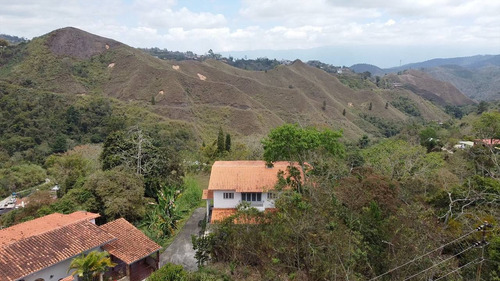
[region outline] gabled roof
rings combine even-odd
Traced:
[[[0,230],[0,247],[28,237],[44,233],[66,225],[82,221],[89,221],[101,216],[98,214],[82,211],[78,211],[71,214],[65,214],[55,213],[33,220],[25,222]]]
[[[290,163],[285,161],[275,162],[272,168],[267,167],[265,161],[216,161],[212,167],[208,191],[219,190],[233,190],[237,192],[263,192],[274,189],[274,188],[278,181],[277,175],[280,170],[285,172]],[[210,193],[207,193],[207,198],[212,198],[214,197],[209,197]]]
[[[123,218],[121,218],[100,226],[101,229],[116,237],[116,240],[103,246],[103,249],[128,264],[130,264],[147,256],[161,249],[161,246],[160,246],[151,240],[139,230]]]
[[[0,246],[0,272],[1,280],[16,280],[75,256],[83,252],[103,245],[116,239],[115,237],[107,233],[91,222],[85,219],[82,219],[51,230],[19,239],[7,244]],[[31,221],[33,224],[40,220],[46,222],[46,217],[53,218],[57,216],[48,216]],[[46,224],[42,224],[41,227],[47,228]],[[36,232],[32,230],[32,233]]]

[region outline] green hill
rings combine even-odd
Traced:
[[[357,138],[366,133],[383,136],[383,131],[376,120],[399,123],[412,117],[394,107],[385,108],[386,104],[400,97],[408,98],[418,108],[424,120],[443,120],[449,118],[442,110],[423,98],[405,89],[381,89],[374,84],[356,75],[336,76],[298,61],[288,66],[281,65],[267,71],[246,71],[215,60],[199,61],[165,61],[110,39],[103,38],[74,28],[63,28],[34,39],[28,43],[13,47],[8,56],[3,56],[1,61],[0,79],[17,86],[81,96],[101,94],[128,103],[134,103],[161,116],[167,120],[185,122],[192,126],[196,135],[201,137],[214,136],[217,129],[222,125],[229,132],[242,136],[264,135],[272,128],[285,122],[295,122],[300,124],[341,128],[347,138]]]

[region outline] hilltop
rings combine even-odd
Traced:
[[[198,61],[194,60],[179,61],[161,60],[139,50],[113,40],[94,35],[75,28],[63,28],[37,38],[17,48],[9,58],[4,58],[0,78],[15,85],[59,93],[73,94],[78,96],[99,94],[128,103],[135,103],[169,120],[186,122],[192,125],[196,134],[201,137],[213,136],[220,125],[233,133],[243,136],[264,135],[272,128],[285,122],[336,128],[341,128],[347,138],[357,138],[366,133],[378,136],[386,135],[384,122],[400,123],[411,118],[409,114],[387,104],[403,98],[416,107],[424,120],[444,120],[449,118],[441,109],[422,97],[404,88],[379,88],[371,80],[352,74],[333,74],[316,67],[312,67],[298,60],[289,65],[280,65],[265,71],[249,71],[237,68],[217,60]],[[436,93],[445,99],[444,93]]]

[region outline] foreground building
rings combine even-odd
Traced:
[[[290,163],[283,161],[273,163],[273,167],[268,167],[265,161],[216,161],[212,167],[208,189],[204,190],[202,198],[206,200],[207,205],[207,222],[218,222],[236,213],[238,205],[243,202],[247,202],[253,207],[261,211],[269,211],[274,209],[274,203],[277,193],[274,189],[278,181],[278,175],[279,171],[285,172]]]
[[[0,230],[0,281],[46,281],[73,280],[68,275],[69,266],[73,258],[91,251],[106,251],[110,253],[111,260],[117,265],[105,274],[105,280],[109,277],[115,280],[122,278],[132,281],[143,280],[158,268],[160,246],[148,238],[139,230],[124,219],[119,219],[100,226],[95,225],[95,219],[101,215],[87,212],[78,211],[71,214],[62,214],[56,213]]]

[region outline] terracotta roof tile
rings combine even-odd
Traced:
[[[130,264],[147,256],[161,249],[161,246],[160,246],[151,240],[139,230],[123,218],[121,218],[100,226],[101,229],[117,237],[118,239],[110,243],[109,243],[102,247],[111,254],[128,264]]]
[[[74,277],[72,276],[68,276],[64,278],[63,278],[60,280],[58,281],[74,281]]]
[[[203,192],[202,199],[213,199],[213,190],[204,189]]]
[[[49,231],[23,238],[0,247],[0,275],[4,278],[0,280],[11,280],[18,279],[65,260],[73,257],[83,252],[103,245],[117,238],[107,233],[94,224],[85,219],[79,221],[65,225]],[[45,216],[42,221],[47,217],[52,218],[56,216]],[[81,218],[86,216],[73,216]],[[35,222],[41,219],[37,219],[31,222]]]
[[[0,247],[17,241],[27,237],[40,234],[76,222],[94,219],[101,215],[82,211],[78,211],[71,214],[65,214],[55,213],[33,220],[22,223],[0,230]]]
[[[212,167],[209,185],[209,190],[234,190],[237,192],[262,192],[268,190],[273,189],[278,181],[277,175],[279,171],[286,171],[286,170],[290,163],[285,161],[275,162],[273,168],[268,168],[265,161],[216,161]]]
[[[211,219],[211,223],[216,223],[221,222],[225,219],[232,215],[236,214],[237,210],[236,208],[213,208],[212,211]],[[234,220],[234,223],[239,224],[254,224],[257,222],[253,219],[245,219],[244,217],[240,217],[240,218]],[[266,208],[264,212],[275,212],[278,210],[275,208]]]
[[[214,223],[220,222],[232,215],[236,214],[237,210],[238,209],[232,208],[213,208],[212,211],[211,218],[211,222]]]

